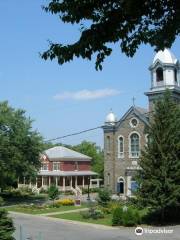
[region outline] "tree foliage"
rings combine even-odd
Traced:
[[[3,209],[0,209],[0,240],[15,240],[13,236],[12,235],[15,229],[13,225],[13,223],[11,219],[7,216],[7,212]]]
[[[15,109],[9,106],[7,101],[0,104],[0,177],[1,175],[0,182],[0,187],[4,187],[7,185],[13,186],[12,185],[16,180],[17,182],[18,177],[29,176],[34,175],[35,171],[40,165],[39,158],[39,154],[42,148],[42,139],[38,132],[37,132],[32,129],[32,119],[25,117],[25,111],[20,109]]]
[[[176,37],[180,32],[180,4],[179,0],[162,0],[160,1],[154,0],[75,0],[51,0],[48,6],[44,7],[45,11],[58,15],[61,20],[65,23],[76,24],[80,24],[81,28],[80,33],[80,37],[76,43],[64,45],[60,43],[50,43],[50,46],[48,50],[41,55],[44,60],[57,58],[59,65],[70,61],[77,57],[81,57],[91,60],[93,54],[97,54],[96,61],[96,69],[102,69],[102,63],[106,57],[110,55],[112,51],[109,43],[114,43],[118,42],[122,51],[128,56],[132,57],[134,55],[140,44],[149,44],[154,47],[156,51],[168,47],[170,48]]]
[[[86,141],[82,141],[79,145],[72,146],[72,149],[76,151],[86,155],[92,158],[91,162],[92,168],[92,170],[98,173],[101,178],[103,178],[104,165],[103,158],[103,152],[100,147],[99,147],[94,143]]]
[[[142,153],[142,157],[140,163],[141,170],[140,170],[138,175],[139,189],[137,192],[138,201],[145,205],[149,206],[154,211],[160,215],[162,221],[168,216],[168,212],[170,209],[176,211],[176,209],[180,209],[180,110],[179,105],[175,104],[172,99],[169,92],[166,93],[163,99],[158,101],[155,106],[155,111],[152,118],[150,122],[150,126],[148,129],[149,141],[145,149]]]

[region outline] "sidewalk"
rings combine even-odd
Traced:
[[[48,213],[38,214],[40,216],[45,216],[58,215],[56,214],[60,215],[58,214],[70,213],[84,211],[88,210],[88,208],[80,208],[82,209],[77,209],[65,211],[53,212]]]

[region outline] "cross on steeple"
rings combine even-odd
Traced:
[[[133,101],[133,105],[135,108],[135,102],[136,98],[133,96],[132,101]]]

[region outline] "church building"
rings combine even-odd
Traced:
[[[151,87],[149,91],[145,93],[149,101],[149,108],[147,109],[135,106],[131,106],[119,121],[112,111],[107,115],[103,128],[104,132],[104,183],[105,187],[110,189],[114,193],[118,193],[123,198],[129,197],[133,195],[133,191],[136,189],[137,185],[134,177],[139,167],[138,163],[140,159],[141,152],[147,141],[148,137],[145,132],[146,127],[148,127],[150,113],[153,111],[153,102],[157,99],[162,96],[166,89],[169,89],[175,102],[180,103],[180,63],[172,53],[167,48],[163,51],[159,51],[154,58],[152,64],[149,68],[151,75]]]

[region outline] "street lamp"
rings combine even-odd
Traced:
[[[88,176],[88,192],[87,201],[90,201],[90,176]]]

